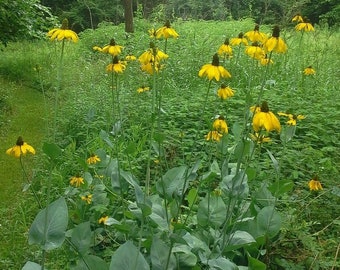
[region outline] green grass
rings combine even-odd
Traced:
[[[139,181],[143,189],[148,156],[150,120],[150,102],[153,90],[139,95],[135,90],[142,85],[154,86],[152,79],[139,71],[139,63],[129,63],[126,72],[119,76],[120,104],[124,133],[114,139],[114,149],[110,149],[103,139],[103,132],[109,133],[112,129],[110,77],[105,72],[105,66],[111,61],[109,56],[91,51],[94,45],[104,46],[113,36],[117,43],[124,46],[124,53],[131,52],[138,57],[150,45],[147,30],[153,26],[145,21],[136,21],[136,32],[127,38],[121,26],[104,25],[95,31],[82,32],[79,44],[66,44],[64,59],[63,78],[59,94],[57,143],[63,150],[62,158],[55,165],[52,176],[48,173],[46,157],[42,153],[41,147],[44,141],[51,141],[53,114],[53,105],[45,106],[43,92],[49,104],[53,104],[54,91],[58,87],[57,76],[57,66],[61,45],[43,41],[21,44],[10,44],[0,61],[1,87],[1,107],[4,112],[1,137],[1,153],[14,144],[17,136],[22,135],[29,144],[34,145],[38,153],[36,157],[28,157],[28,164],[41,200],[46,200],[46,178],[52,180],[52,197],[56,198],[71,191],[69,184],[69,177],[84,171],[94,173],[83,162],[90,153],[104,152],[120,159],[122,169],[131,172]],[[333,266],[339,238],[339,188],[338,178],[340,159],[339,149],[340,101],[336,94],[339,60],[335,55],[340,55],[337,43],[340,33],[316,27],[315,33],[296,33],[288,29],[281,33],[288,45],[288,53],[281,55],[273,54],[274,65],[269,69],[263,99],[268,101],[271,110],[303,114],[307,118],[298,122],[295,138],[283,148],[278,135],[273,134],[273,143],[264,147],[270,150],[280,165],[279,175],[265,149],[256,153],[255,159],[249,163],[249,182],[250,192],[247,202],[255,207],[263,207],[257,200],[270,198],[262,183],[272,184],[278,179],[294,184],[292,189],[278,197],[277,207],[283,219],[280,233],[267,243],[267,256],[260,256],[270,269],[329,269]],[[191,165],[198,159],[202,160],[197,179],[202,179],[215,159],[220,165],[224,158],[214,144],[204,143],[204,136],[208,131],[212,117],[220,113],[226,116],[230,131],[226,142],[229,148],[238,142],[237,129],[245,124],[244,115],[250,104],[254,104],[262,83],[264,68],[260,68],[241,51],[237,62],[237,48],[234,48],[234,58],[225,64],[233,77],[227,82],[236,92],[234,97],[221,103],[214,94],[221,84],[213,82],[204,115],[201,110],[209,82],[197,76],[200,66],[211,62],[211,57],[227,37],[234,37],[253,28],[251,19],[238,22],[177,22],[173,25],[181,37],[177,40],[168,40],[167,52],[170,56],[161,75],[156,79],[156,86],[162,93],[161,133],[155,135],[165,154],[160,157],[152,150],[151,174],[154,181],[171,168],[185,164]],[[39,262],[40,252],[36,247],[27,245],[28,230],[38,210],[30,192],[21,193],[23,182],[18,160],[2,155],[1,160],[1,212],[6,218],[1,224],[5,242],[0,249],[0,268],[19,269],[28,260]],[[111,205],[102,203],[98,209],[87,213],[92,227],[100,230],[96,221],[103,213],[121,219],[121,205],[108,194]],[[101,244],[113,247],[98,251],[102,246],[94,246],[91,252],[108,260],[118,244],[124,243],[119,232],[107,230],[101,237],[107,237]],[[47,259],[47,269],[57,269],[55,265],[63,265],[72,255],[67,246],[51,253]],[[67,194],[71,219],[69,228],[81,221],[77,206],[77,197]],[[245,250],[254,257],[255,251],[244,247],[229,254],[235,263],[246,264]],[[319,176],[325,190],[317,193],[309,192],[307,183],[316,172]],[[201,201],[214,185],[219,183],[217,178],[204,185],[199,196]],[[304,77],[301,70],[311,64],[317,72],[316,76]],[[130,200],[134,200],[133,192],[128,188],[125,194]],[[132,232],[124,236],[134,240],[140,237]],[[260,30],[270,33],[270,26],[263,26]],[[229,162],[236,162],[238,158],[231,154]],[[154,195],[160,192],[155,184],[152,188]],[[125,209],[127,220],[134,213]],[[138,225],[132,217],[128,226]],[[153,161],[160,158],[162,162],[159,167]],[[249,90],[254,94],[246,99],[246,94]],[[117,207],[117,213],[110,212],[111,207]],[[39,73],[33,70],[37,66],[41,67]],[[197,232],[197,237],[205,238]],[[145,232],[145,238],[151,237]]]

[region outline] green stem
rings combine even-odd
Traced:
[[[63,75],[63,59],[65,43],[65,39],[63,39],[62,42],[61,54],[58,68],[57,81],[57,83],[55,95],[54,114],[53,129],[53,141],[57,140],[56,139],[57,126],[58,110],[59,92],[61,88],[61,84]]]
[[[27,182],[27,183],[33,194],[38,205],[41,210],[42,206],[35,190],[31,184],[31,182],[29,180],[28,176],[24,167],[24,165],[22,159],[22,155],[20,155],[20,159],[19,157],[21,167],[23,172],[23,177]]]
[[[152,143],[154,135],[154,129],[155,113],[156,99],[157,95],[156,88],[156,70],[154,64],[153,65],[153,75],[152,73],[153,79],[152,95],[151,110],[151,122],[150,133],[149,146],[147,164],[146,174],[145,187],[145,191],[146,195],[150,195],[150,189],[151,169],[151,159],[152,147]]]
[[[43,236],[44,234],[43,242],[42,246],[44,246],[46,242],[47,236],[48,226],[47,228],[48,219],[49,205],[50,199],[51,181],[51,175],[53,170],[52,168],[53,166],[51,165],[49,178],[47,180],[47,188],[46,203],[46,207],[44,221],[44,225]],[[41,264],[42,266],[42,270],[44,270],[45,265],[44,267],[46,256],[46,250],[47,249],[43,248],[42,253],[42,260]]]

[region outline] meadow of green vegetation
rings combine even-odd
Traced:
[[[65,42],[63,60],[60,61],[62,42],[44,41],[11,43],[0,52],[1,166],[1,224],[0,269],[20,269],[28,262],[25,269],[39,269],[44,264],[47,269],[292,269],[339,269],[340,230],[339,139],[340,130],[339,65],[339,31],[316,26],[314,32],[296,32],[293,24],[282,30],[281,35],[289,49],[284,54],[272,53],[273,65],[263,66],[244,53],[244,45],[233,47],[233,58],[220,59],[220,64],[230,72],[232,77],[218,82],[199,77],[198,72],[203,65],[211,63],[212,57],[227,38],[237,37],[239,33],[254,30],[254,21],[248,20],[227,22],[205,21],[177,21],[172,24],[179,35],[179,39],[156,40],[156,46],[170,55],[159,73],[152,75],[142,72],[138,61],[128,61],[125,72],[117,75],[106,72],[106,67],[112,60],[110,55],[92,50],[93,46],[104,47],[112,38],[123,47],[121,59],[130,54],[138,57],[149,48],[150,38],[147,30],[162,26],[137,19],[134,34],[125,34],[123,25],[102,24],[98,29],[81,32],[78,43]],[[266,100],[272,113],[282,112],[306,116],[294,126],[287,126],[287,117],[280,117],[281,133],[269,132],[270,142],[260,144],[249,139],[252,117],[249,107]],[[5,155],[5,150],[15,145],[18,135],[35,148],[36,154],[23,157],[24,177],[19,159]],[[230,131],[218,142],[205,140],[216,115],[223,115]],[[235,90],[235,95],[223,101],[216,94],[222,82]],[[317,175],[323,190],[310,191],[307,183]],[[76,186],[70,184],[70,179],[75,176],[84,178],[84,183]],[[101,161],[92,165],[85,162],[94,153]],[[316,74],[307,76],[302,73],[307,66],[312,66]],[[260,30],[271,36],[272,26],[261,26]],[[138,93],[137,89],[143,86],[151,87],[149,91]],[[104,224],[97,222],[104,217],[109,217]],[[92,195],[90,204],[83,197]]]

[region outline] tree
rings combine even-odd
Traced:
[[[124,0],[124,9],[125,27],[125,32],[130,33],[134,32],[133,21],[133,11],[132,0]]]
[[[19,0],[15,1],[11,0],[0,0],[0,43],[5,44],[5,45],[10,41],[14,41],[22,39],[27,39],[40,38],[46,34],[47,30],[56,25],[56,18],[53,16],[48,8],[40,4],[40,0]]]

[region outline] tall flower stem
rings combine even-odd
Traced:
[[[48,214],[50,199],[51,181],[51,177],[53,169],[53,164],[51,164],[51,166],[50,171],[49,169],[50,174],[47,181],[47,188],[46,203],[46,207],[44,219],[44,228],[43,232],[44,236],[44,240],[48,239],[47,238],[48,226],[47,228],[48,218]],[[42,265],[41,269],[44,270],[44,266],[46,258],[46,250],[47,249],[43,248],[42,253],[42,260],[41,265]],[[42,244],[45,245],[45,243]]]
[[[63,74],[63,59],[65,43],[65,38],[64,40],[63,38],[62,43],[61,53],[58,66],[57,80],[57,84],[55,94],[54,114],[53,129],[53,141],[57,140],[56,139],[57,126],[58,110],[59,94],[60,88],[61,90],[61,85]]]
[[[149,148],[148,152],[147,169],[146,173],[145,190],[146,194],[149,195],[150,191],[150,186],[151,172],[150,168],[151,164],[152,141],[153,141],[154,133],[155,110],[156,104],[157,93],[156,86],[156,72],[154,64],[153,67],[153,72],[152,76],[153,80],[152,93],[151,112],[151,126],[150,133]]]
[[[117,87],[118,81],[117,83],[117,77],[115,77],[114,71],[113,73],[112,71],[111,76],[111,90],[112,106],[112,121],[114,124],[115,112],[115,92],[114,94],[115,88],[117,91]],[[113,63],[114,58],[112,55],[112,65]],[[116,81],[115,82],[115,78],[116,78]]]
[[[26,170],[25,170],[22,158],[21,154],[19,159],[23,174],[23,178],[26,180],[28,185],[32,192],[39,207],[41,210],[42,206],[41,203],[39,199],[35,190],[31,184],[31,182],[29,180]]]

